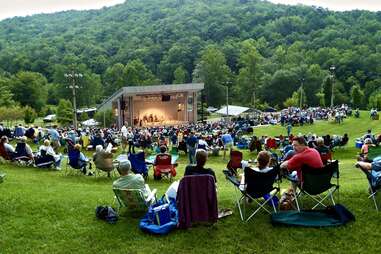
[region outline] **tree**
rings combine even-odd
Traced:
[[[306,96],[304,91],[301,86],[297,91],[293,92],[292,96],[285,101],[284,104],[285,107],[289,107],[293,106],[298,107],[301,105],[305,105],[307,101]]]
[[[59,102],[57,110],[57,121],[62,124],[65,125],[72,123],[73,119],[73,110],[71,102],[69,100],[61,99]]]
[[[223,104],[225,96],[224,95],[225,88],[224,85],[226,85],[230,75],[231,75],[229,67],[226,65],[226,61],[225,57],[221,51],[214,46],[210,45],[202,52],[201,58],[195,69],[193,73],[193,80],[197,82],[201,81],[205,83],[206,97],[208,105],[217,106]]]
[[[124,70],[125,82],[126,80],[125,86],[139,86],[148,85],[159,84],[160,82],[144,64],[141,60],[132,60],[125,66]]]
[[[104,111],[98,111],[94,116],[94,118],[97,122],[102,123],[103,126],[105,127],[109,127],[116,122],[116,118],[112,111],[113,110],[106,110]]]
[[[381,91],[379,90],[377,91],[375,91],[369,98],[369,102],[368,107],[370,108],[374,108],[378,110],[380,110],[381,108]]]
[[[187,77],[187,72],[185,70],[182,66],[178,66],[174,72],[174,79],[173,83],[176,84],[181,84],[185,83],[187,78],[186,75]]]
[[[353,108],[358,108],[362,107],[363,103],[364,93],[361,89],[359,85],[356,85],[352,87],[351,92],[351,101]]]
[[[34,123],[35,119],[37,116],[37,115],[34,109],[28,106],[27,105],[24,109],[24,121],[27,125],[28,124]]]
[[[4,106],[7,107],[8,107],[15,104],[15,102],[13,99],[13,93],[12,93],[10,88],[9,87],[9,79],[8,79],[4,77],[0,76],[0,107]]]
[[[39,112],[46,103],[48,94],[47,93],[47,80],[42,74],[33,72],[29,72],[21,71],[11,78],[10,82],[10,86],[14,95],[14,99],[19,102],[23,106],[29,106]]]
[[[24,116],[24,112],[22,108],[18,106],[12,106],[10,107],[0,107],[0,122],[6,121],[8,123],[8,127],[13,121],[15,121],[23,119]]]
[[[242,43],[242,47],[240,55],[239,62],[241,68],[239,71],[238,79],[239,87],[239,94],[242,102],[247,103],[251,101],[251,104],[254,108],[256,105],[257,90],[259,86],[259,77],[261,74],[261,63],[263,60],[263,58],[257,50],[255,46],[254,40],[247,40]]]

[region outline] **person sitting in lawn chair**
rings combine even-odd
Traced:
[[[9,141],[7,136],[3,136],[1,137],[0,146],[0,157],[1,157],[6,160],[11,160],[13,156],[15,151],[12,145],[9,144]]]
[[[105,172],[107,172],[109,178],[111,172],[114,168],[113,163],[113,155],[111,151],[112,151],[112,144],[110,143],[105,151],[102,146],[103,145],[97,145],[96,147],[96,151],[93,155],[93,161],[97,169],[99,169]]]
[[[51,165],[52,164],[54,164],[56,169],[60,170],[62,155],[56,154],[53,148],[50,143],[50,140],[46,139],[45,141],[44,139],[44,143],[39,149],[39,156],[36,157],[35,162],[36,166],[39,167],[47,167]]]
[[[151,190],[147,184],[145,184],[143,176],[140,174],[133,174],[131,171],[131,164],[129,160],[123,160],[125,161],[121,161],[117,169],[120,175],[118,179],[113,182],[113,189],[121,189],[140,190],[145,198],[149,196],[151,194]]]
[[[28,164],[32,164],[34,161],[34,156],[31,147],[26,143],[27,139],[27,137],[26,136],[22,136],[17,144],[15,150],[15,154],[13,158],[14,160],[27,162]]]
[[[87,170],[87,166],[88,164],[91,170],[91,164],[88,158],[80,151],[81,149],[81,145],[79,144],[75,144],[74,147],[74,149],[68,151],[68,161],[70,166],[75,169],[80,169],[86,176]],[[90,171],[88,174],[89,175],[93,175]]]
[[[307,166],[311,168],[317,168],[315,169],[323,168],[323,163],[321,157],[319,153],[316,149],[308,147],[304,137],[295,137],[293,140],[293,146],[296,154],[292,156],[289,160],[285,161],[280,165],[281,169],[285,170],[289,172],[293,182],[297,182],[302,180],[301,177],[301,170],[303,166]],[[292,188],[295,189],[296,185],[292,185]],[[292,172],[296,170],[296,174]]]
[[[253,170],[257,172],[266,173],[273,169],[274,168],[270,167],[271,157],[271,153],[267,151],[262,151],[258,153],[256,160],[257,160],[257,164],[256,167],[249,167]],[[240,189],[243,190],[245,189],[244,184],[245,186],[245,175],[243,174],[240,175],[241,179],[240,181],[241,183]],[[243,162],[242,164],[242,168],[245,168],[249,166],[247,163]]]
[[[372,144],[372,140],[370,138],[366,138],[363,145],[362,145],[360,153],[358,159],[360,161],[368,162],[368,159],[369,147],[374,146],[376,146]]]
[[[215,174],[213,170],[209,168],[205,168],[205,165],[208,158],[208,154],[205,150],[199,149],[196,152],[196,165],[189,164],[191,165],[186,166],[184,176],[195,175],[201,175],[205,174],[213,176],[213,177],[216,183],[217,181]]]

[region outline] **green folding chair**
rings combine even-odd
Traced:
[[[148,185],[145,186],[149,191],[148,197],[145,197],[142,191],[138,189],[118,189],[114,188],[113,190],[115,194],[116,204],[116,208],[119,215],[124,215],[131,214],[132,217],[139,217],[147,212],[149,206],[155,202],[156,202],[156,194],[157,190],[150,191]]]
[[[6,175],[5,173],[0,173],[0,183],[2,183],[3,182]]]

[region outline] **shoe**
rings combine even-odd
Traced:
[[[94,174],[90,172],[86,175],[89,176],[94,176]]]

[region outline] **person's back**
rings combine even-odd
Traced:
[[[212,169],[203,167],[196,165],[187,165],[185,169],[185,171],[184,176],[193,175],[204,175],[204,174],[213,176],[215,180],[215,182],[217,182],[216,178],[215,173]]]
[[[94,165],[95,164],[97,168],[105,170],[112,170],[113,168],[113,156],[111,152],[110,153],[103,150],[104,149],[100,146],[103,149],[96,152],[93,157],[94,161]],[[97,147],[99,147],[98,145]]]
[[[214,172],[212,169],[204,167],[207,160],[208,155],[206,151],[201,149],[200,149],[196,151],[196,156],[195,154],[196,160],[196,165],[190,165],[186,166],[185,173],[184,171],[184,176],[193,175],[203,175],[205,174],[210,175],[214,177],[215,182],[217,182],[217,180]]]
[[[126,161],[122,161],[119,166],[118,171],[121,175],[118,179],[113,182],[113,189],[128,189],[141,190],[144,196],[148,196],[149,192],[146,187],[142,175],[138,174],[133,174],[130,172],[131,168],[131,164],[128,160]]]

